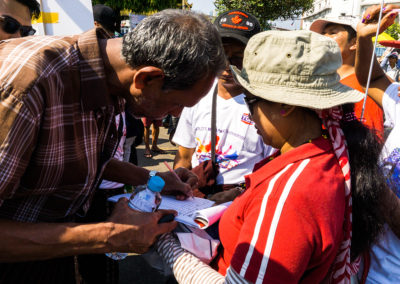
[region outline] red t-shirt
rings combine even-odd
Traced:
[[[384,128],[383,110],[367,95],[366,106],[365,105],[364,120],[365,118],[364,124],[371,129],[375,129],[376,133],[381,139],[383,138]],[[355,73],[341,79],[340,83],[354,89],[364,93],[364,91],[362,87],[359,83],[356,77]],[[364,99],[359,102],[355,103],[355,109],[354,109],[356,117],[360,118],[361,116]]]
[[[260,162],[260,166],[250,175],[246,176],[247,191],[236,199],[221,218],[219,229],[221,242],[224,249],[217,262],[218,270],[221,274],[226,274],[226,270],[230,266],[247,280],[254,283],[320,283],[327,274],[343,238],[343,229],[345,202],[344,179],[330,141],[321,137],[279,156],[268,162],[268,158]]]

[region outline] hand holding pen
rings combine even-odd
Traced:
[[[197,176],[187,169],[183,168],[179,168],[174,171],[165,161],[164,163],[169,171],[167,172],[157,173],[165,180],[166,184],[164,189],[161,194],[171,195],[175,195],[178,200],[183,200],[189,197],[193,197],[193,189],[198,185],[198,180]]]

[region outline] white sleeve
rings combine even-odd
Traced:
[[[201,284],[205,283],[210,284],[251,284],[245,279],[231,267],[228,268],[227,273],[225,277],[203,262],[195,256],[185,250],[180,246],[179,241],[170,233],[162,235],[156,244],[157,251],[164,260],[167,265],[171,268],[178,283],[184,283]]]
[[[276,152],[278,150],[276,149],[271,146],[264,144],[263,145],[263,158],[269,157],[270,156]]]
[[[400,114],[398,110],[397,111],[397,106],[400,102],[399,91],[400,84],[398,83],[392,83],[386,90],[383,96],[382,100],[382,104],[385,116],[386,121],[387,121],[393,126],[397,123],[400,123]]]
[[[177,144],[186,148],[195,148],[196,146],[194,131],[192,127],[193,117],[192,112],[193,114],[192,108],[189,108],[185,107],[182,112],[173,138],[173,142]]]

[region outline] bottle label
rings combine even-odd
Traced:
[[[137,210],[145,212],[152,212],[157,205],[155,203],[155,194],[152,192],[146,189],[137,193],[129,202],[130,207],[136,210]]]

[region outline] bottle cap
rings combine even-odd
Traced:
[[[161,192],[165,185],[165,181],[160,177],[158,176],[151,176],[147,184],[147,186],[151,191],[156,192]]]

